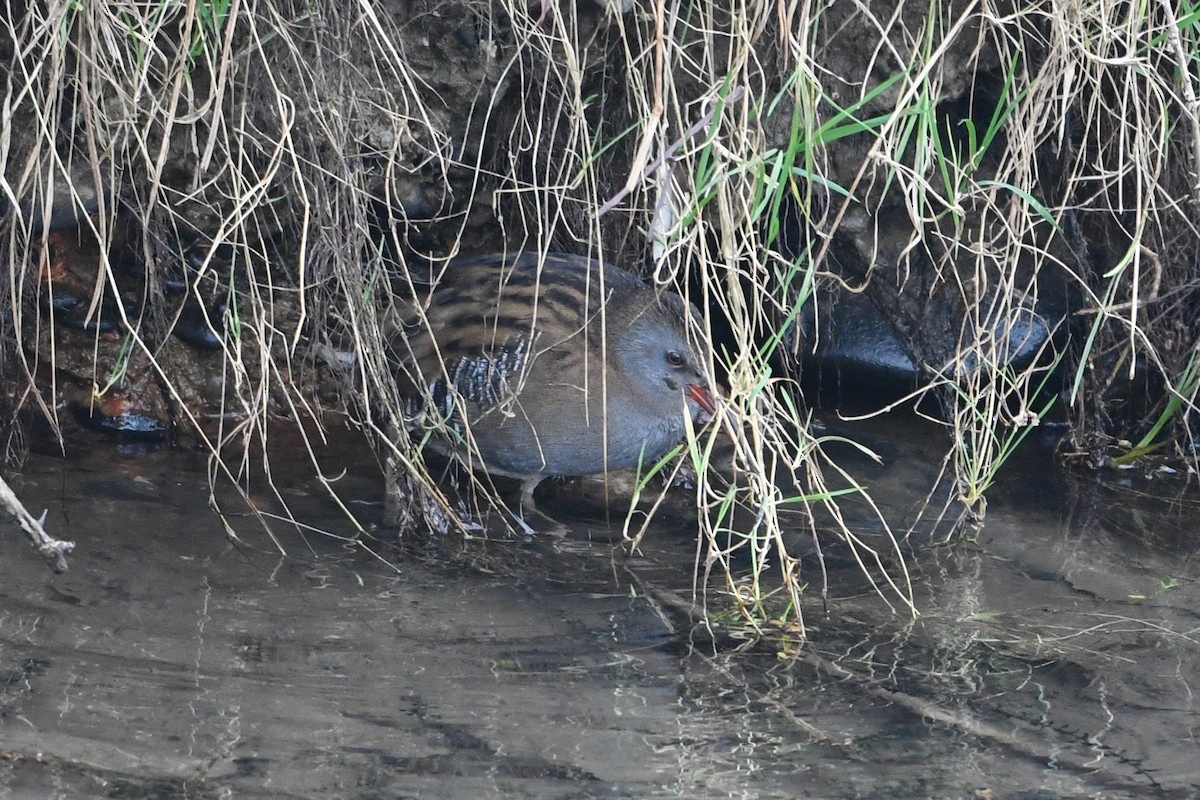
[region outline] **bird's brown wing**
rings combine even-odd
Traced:
[[[604,341],[612,341],[614,332],[630,325],[654,303],[655,292],[632,275],[580,256],[521,254],[514,257],[489,256],[451,262],[425,303],[414,305],[405,322],[405,337],[395,346],[406,369],[400,370],[401,393],[412,397],[429,389],[444,418],[449,418],[452,402],[450,387],[483,411],[512,397],[537,359],[546,354],[540,369],[547,380],[581,384],[607,356]]]

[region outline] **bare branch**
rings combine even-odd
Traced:
[[[56,573],[65,573],[68,568],[65,556],[74,550],[75,543],[71,541],[59,540],[52,537],[45,531],[44,526],[47,511],[43,511],[41,517],[36,519],[31,515],[5,481],[0,476],[0,502],[10,513],[16,517],[21,527],[26,533],[37,550],[50,564]]]

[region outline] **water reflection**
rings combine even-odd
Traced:
[[[827,608],[815,597],[806,614],[812,640],[799,649],[762,641],[742,648],[719,627],[716,649],[667,604],[646,586],[690,596],[694,541],[660,531],[631,562],[596,529],[559,548],[545,541],[447,543],[400,553],[376,541],[364,546],[279,524],[275,532],[293,555],[279,556],[251,516],[233,516],[234,497],[223,502],[231,532],[209,508],[205,465],[190,455],[160,452],[127,457],[102,449],[74,462],[35,457],[17,488],[30,508],[50,507],[49,530],[77,540],[69,574],[54,577],[10,527],[0,543],[5,579],[0,586],[0,797],[263,797],[632,798],[973,797],[1187,797],[1200,782],[1193,683],[1197,670],[1195,507],[1145,497],[1146,487],[1073,485],[1033,455],[993,495],[986,522],[973,539],[944,544],[920,524],[913,487],[934,475],[928,431],[887,430],[894,463],[872,473],[871,489],[889,511],[913,524],[907,545],[921,617],[892,616],[851,568],[834,569]],[[293,513],[314,527],[352,537],[355,530],[311,482],[299,474],[279,476],[280,497],[264,486],[247,486],[263,510]],[[344,498],[375,498],[379,482],[365,461],[340,484]]]

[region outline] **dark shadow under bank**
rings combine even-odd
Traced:
[[[276,467],[278,497],[256,478],[244,484],[263,512],[282,514],[285,506],[311,529],[271,523],[290,555],[282,558],[235,496],[219,492],[229,530],[209,508],[204,458],[162,449],[128,456],[98,442],[65,460],[33,455],[16,487],[31,510],[50,509],[48,528],[79,543],[66,576],[52,576],[9,525],[0,545],[6,575],[0,587],[0,712],[4,733],[0,788],[13,797],[280,797],[713,798],[970,797],[983,788],[1005,798],[1184,798],[1200,780],[1194,756],[1197,587],[1194,491],[1154,498],[1170,485],[1122,473],[1101,482],[1057,472],[1047,454],[1032,446],[1013,461],[992,495],[983,527],[947,544],[915,514],[936,470],[941,435],[917,423],[887,419],[853,426],[885,459],[864,481],[902,531],[920,617],[892,614],[851,566],[835,562],[823,601],[814,575],[805,644],[771,634],[762,639],[717,613],[710,629],[693,629],[676,601],[692,599],[695,528],[656,529],[633,558],[623,553],[610,526],[580,523],[568,539],[448,540],[364,547],[345,540],[354,532],[299,458]],[[340,440],[318,454],[348,505],[367,519],[378,513],[379,469],[362,449]]]

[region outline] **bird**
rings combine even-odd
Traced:
[[[397,376],[405,418],[416,427],[434,427],[443,432],[429,437],[435,449],[493,474],[521,480],[521,510],[538,514],[533,489],[546,477],[590,475],[655,463],[684,438],[688,417],[697,428],[717,413],[704,359],[689,333],[700,336],[699,312],[678,293],[655,289],[627,271],[595,258],[568,254],[520,252],[451,260],[432,287],[421,293],[403,319]]]

